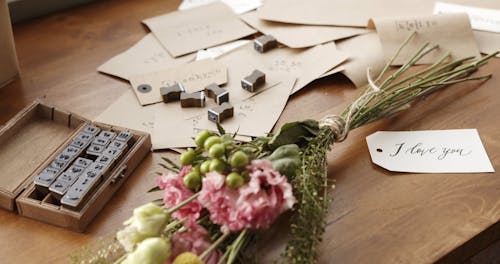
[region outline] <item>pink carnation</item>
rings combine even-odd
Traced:
[[[164,190],[164,195],[163,200],[167,208],[173,207],[191,197],[194,193],[189,189],[185,187],[183,182],[183,178],[186,174],[190,172],[191,168],[190,166],[186,166],[182,168],[180,173],[176,175],[172,173],[162,175],[157,178],[157,183],[160,189]],[[176,219],[180,220],[186,218],[188,219],[184,223],[185,226],[189,226],[194,225],[196,220],[199,218],[202,207],[197,200],[193,200],[173,213],[172,216]]]
[[[191,252],[197,255],[200,255],[211,246],[208,235],[208,231],[203,227],[196,224],[189,227],[188,231],[184,232],[176,232],[172,237],[172,254],[169,261],[166,263],[171,263],[176,256],[182,253],[187,252]],[[213,250],[204,261],[205,264],[217,264],[219,260],[223,254],[219,250]]]
[[[254,229],[268,228],[278,217],[282,213],[291,208],[295,202],[291,185],[287,182],[287,178],[272,168],[272,164],[267,160],[255,160],[246,168],[249,170],[250,181],[236,190],[225,186],[225,176],[214,172],[208,173],[204,179],[201,193],[198,199],[201,204],[209,211],[211,221],[222,226],[221,228],[223,232],[234,231],[238,231],[245,228]]]

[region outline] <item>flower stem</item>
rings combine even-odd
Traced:
[[[247,233],[247,229],[243,230],[232,244],[231,243],[230,249],[230,253],[228,259],[227,264],[231,264],[235,261],[236,257],[238,254],[243,245],[246,238]]]
[[[189,198],[185,200],[177,205],[173,207],[168,209],[167,212],[169,214],[171,214],[187,204],[196,199],[200,194],[200,192],[197,192]]]
[[[208,254],[220,245],[230,234],[231,233],[225,233],[219,237],[212,245],[199,256],[200,259],[202,259],[208,256]]]

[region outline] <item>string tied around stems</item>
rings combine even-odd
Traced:
[[[340,142],[344,141],[347,137],[350,131],[352,118],[359,110],[359,109],[366,99],[381,92],[382,91],[379,86],[376,85],[371,76],[370,72],[370,68],[367,68],[367,73],[368,85],[367,89],[362,96],[361,96],[349,106],[348,110],[345,116],[339,115],[330,115],[326,116],[319,121],[319,127],[328,127],[332,130],[334,134],[335,142]]]

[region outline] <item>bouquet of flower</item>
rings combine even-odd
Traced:
[[[331,198],[328,191],[332,185],[327,173],[327,163],[326,154],[334,143],[343,141],[352,129],[396,114],[409,108],[411,102],[448,85],[466,81],[488,79],[490,75],[468,77],[498,52],[476,60],[469,58],[450,60],[450,55],[446,54],[435,63],[410,74],[406,72],[423,57],[439,47],[426,44],[404,65],[386,77],[390,64],[404,46],[414,37],[415,33],[409,37],[374,81],[367,70],[369,84],[363,94],[340,115],[327,117],[319,121],[309,120],[284,124],[273,136],[256,138],[250,142],[237,142],[234,135],[227,134],[220,125],[218,133],[203,130],[194,139],[197,147],[180,154],[180,165],[166,158],[163,166],[169,172],[160,174],[157,179],[158,186],[151,191],[163,191],[163,197],[158,205],[150,203],[135,209],[132,218],[124,223],[125,228],[116,234],[116,246],[101,251],[92,261],[99,262],[109,258],[111,251],[123,249],[118,255],[117,263],[171,263],[175,264],[257,262],[245,253],[245,249],[257,239],[259,231],[268,229],[286,211],[291,211],[290,228],[291,237],[282,256],[282,263],[317,263],[316,249],[325,229],[325,217]]]

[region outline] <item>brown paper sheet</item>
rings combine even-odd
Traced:
[[[337,49],[345,52],[349,54],[349,59],[339,66],[324,74],[322,77],[334,74],[340,72],[350,79],[356,87],[361,87],[367,84],[367,68],[370,68],[370,72],[373,77],[378,75],[382,70],[385,65],[384,59],[382,55],[382,48],[380,44],[380,41],[376,33],[371,33],[358,36],[337,42]]]
[[[228,6],[220,2],[216,2],[211,4],[183,11],[178,11],[147,19],[143,21],[155,35],[172,56],[176,57],[190,53],[202,49],[218,45],[247,36],[256,32],[239,19]]]
[[[448,14],[382,18],[375,18],[370,20],[369,27],[373,28],[375,27],[381,41],[384,57],[388,61],[396,52],[404,41],[413,31],[417,32],[415,38],[405,47],[391,65],[402,65],[412,58],[415,52],[419,49],[427,42],[439,45],[440,48],[430,53],[421,59],[417,64],[430,64],[435,62],[447,52],[451,52],[452,58],[462,58],[471,56],[476,57],[480,56],[478,47],[473,34],[468,15],[462,13]]]
[[[288,98],[293,82],[293,78],[280,75],[275,75],[271,74],[266,76],[266,81],[269,88],[265,88],[258,94],[252,94],[243,101],[236,102],[230,98],[230,102],[234,106],[235,114],[233,118],[221,123],[225,129],[227,124],[236,122],[249,130],[244,131],[240,130],[239,134],[246,136],[250,136],[252,132],[258,135],[262,135],[269,131],[272,127],[268,128],[271,122],[275,123],[279,117]],[[181,108],[178,103],[158,104],[155,110],[154,126],[152,140],[155,149],[194,147],[194,143],[192,139],[201,129],[209,129],[214,130],[212,126],[205,123],[205,119],[208,123],[208,109],[217,105],[210,100],[207,100],[207,106],[203,108]],[[256,121],[253,119],[249,120],[245,117],[251,114],[254,111],[259,111],[260,114],[269,116],[259,116],[267,121],[265,122]],[[265,114],[262,113],[262,109],[252,108],[257,100],[261,101],[259,106],[265,110]],[[273,102],[267,106],[261,104]],[[199,124],[206,124],[202,126]],[[227,132],[232,131],[228,129]]]
[[[382,1],[364,0],[310,0],[306,1],[300,0],[267,0],[262,7],[258,9],[258,14],[259,18],[279,22],[316,25],[353,26],[363,27],[367,25],[369,18],[391,17],[398,16],[402,17],[419,15],[432,14],[434,6],[435,0],[386,0]],[[494,0],[446,0],[445,2],[455,3],[487,8],[500,9],[500,1]]]
[[[273,22],[259,19],[256,12],[250,12],[239,17],[242,19],[248,24],[263,33],[274,36],[279,42],[291,48],[304,48],[313,46],[331,41],[345,38],[369,32],[368,30],[363,28],[347,27],[321,26],[302,25]]]
[[[0,66],[0,88],[5,85],[13,79],[17,75],[18,71],[18,67],[15,47],[13,37],[12,30],[8,8],[5,0],[0,0]]]
[[[474,33],[475,38],[478,44],[480,51],[487,54],[495,52],[500,50],[500,34],[496,33],[480,31],[475,30]],[[500,58],[500,54],[496,56]]]
[[[222,56],[218,60],[228,67],[229,71],[229,83],[236,76],[237,81],[250,74],[253,69],[259,69],[265,73],[290,74],[298,79],[293,88],[292,93],[299,91],[309,83],[318,78],[327,71],[335,67],[347,59],[348,55],[344,52],[338,50],[333,42],[325,44],[306,49],[302,49],[280,48],[271,50],[265,53],[259,53],[254,50],[252,45],[246,45],[241,47],[236,50]]]
[[[97,68],[98,71],[104,73],[128,80],[131,76],[144,74],[168,69],[174,66],[193,60],[194,55],[188,55],[177,58],[172,58],[168,52],[163,47],[156,37],[150,32],[133,46],[124,52],[117,55],[106,62]]]
[[[158,105],[141,106],[132,90],[129,89],[98,116],[93,120],[95,121],[132,129],[146,132],[151,134],[154,126],[154,109]]]
[[[219,62],[212,59],[205,59],[177,66],[167,70],[129,77],[133,89],[137,97],[142,105],[147,105],[163,101],[160,92],[160,88],[164,86],[169,86],[178,82],[182,84],[186,92],[190,93],[203,90],[208,84],[215,83],[221,85],[227,82],[227,68]],[[139,88],[143,85],[148,85],[151,87],[151,91],[144,92]]]

